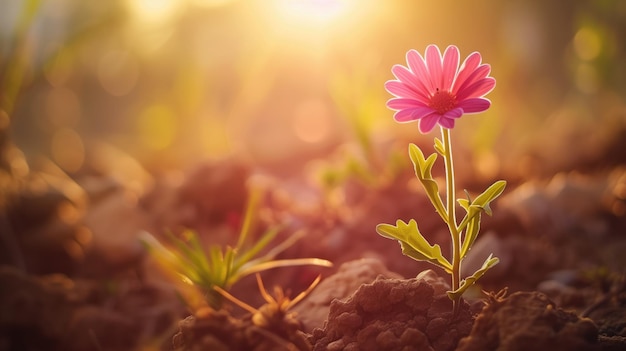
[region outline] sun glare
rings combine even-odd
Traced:
[[[218,7],[226,5],[231,2],[233,1],[231,0],[191,0],[191,4],[201,7],[206,8],[211,8]]]
[[[131,13],[139,20],[148,23],[161,23],[169,20],[181,9],[181,2],[174,0],[127,0],[127,6]]]
[[[319,25],[328,23],[340,17],[347,12],[350,4],[350,0],[275,0],[277,11],[284,19],[290,22],[302,25]]]

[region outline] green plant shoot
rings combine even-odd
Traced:
[[[205,250],[196,233],[190,230],[183,233],[183,240],[171,234],[167,236],[171,245],[165,246],[148,233],[142,233],[142,241],[158,264],[169,276],[174,277],[186,285],[190,285],[200,290],[210,307],[219,308],[222,301],[221,295],[215,291],[214,287],[218,287],[223,290],[229,290],[231,286],[245,276],[270,269],[280,267],[304,265],[312,265],[328,267],[332,266],[331,261],[315,258],[273,259],[279,254],[294,244],[303,237],[304,231],[299,231],[292,235],[286,240],[261,254],[273,240],[279,232],[279,228],[273,228],[267,231],[255,242],[249,242],[249,235],[260,196],[259,192],[252,192],[246,210],[244,219],[238,240],[234,247],[217,245],[211,245]],[[178,288],[185,301],[193,308],[200,305],[193,293],[185,285]]]
[[[461,278],[461,264],[478,236],[482,212],[492,216],[491,204],[504,190],[506,182],[502,180],[495,182],[473,200],[469,197],[457,199],[450,133],[457,120],[465,114],[481,112],[489,108],[492,102],[483,97],[495,87],[495,79],[489,77],[490,65],[482,64],[480,53],[474,52],[459,67],[459,52],[457,46],[449,46],[443,56],[436,45],[429,45],[424,56],[412,49],[407,54],[407,67],[396,65],[391,69],[397,79],[386,82],[385,87],[394,97],[387,102],[387,106],[396,111],[393,118],[400,123],[419,121],[419,131],[424,134],[429,133],[436,125],[440,126],[442,137],[433,139],[435,152],[426,157],[420,148],[414,144],[409,144],[409,153],[416,175],[434,208],[448,228],[451,236],[452,254],[450,260],[442,254],[440,245],[431,245],[419,229],[416,221],[412,219],[408,224],[399,219],[395,224],[380,224],[375,228],[381,236],[399,241],[403,254],[416,260],[429,262],[440,267],[451,276],[451,289],[447,294],[453,302],[455,315],[458,311],[460,300],[464,292],[498,262],[498,258],[490,254],[479,269],[468,277]],[[446,188],[445,203],[441,197],[438,184],[432,175],[432,169],[438,157],[442,156],[445,166]],[[457,221],[456,208],[457,202],[466,213],[461,221]]]

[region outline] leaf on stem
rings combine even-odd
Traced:
[[[457,200],[461,207],[465,209],[466,213],[459,226],[459,231],[465,230],[465,234],[461,251],[461,258],[465,257],[469,251],[477,237],[480,229],[481,212],[483,211],[489,215],[492,215],[492,211],[490,207],[490,203],[503,193],[507,181],[497,181],[478,196],[475,200],[471,201],[468,194],[468,199],[459,199]]]
[[[442,255],[440,246],[436,244],[432,245],[427,241],[419,231],[416,221],[412,219],[407,223],[397,219],[396,226],[388,224],[381,224],[377,225],[376,230],[379,235],[388,238],[398,240],[401,246],[403,254],[419,261],[427,261],[440,267],[450,273],[452,272],[452,264]]]
[[[490,216],[493,215],[490,206],[489,206],[491,202],[501,195],[504,190],[506,186],[506,181],[501,180],[496,182],[487,189],[482,193],[472,202],[472,206],[479,206],[483,210]]]
[[[478,213],[470,219],[467,225],[466,224],[465,234],[462,245],[461,252],[461,259],[463,259],[467,254],[472,246],[478,235],[480,228],[481,215],[482,214]]]
[[[466,210],[466,214],[459,226],[459,230],[462,231],[468,223],[471,220],[482,211],[491,216],[492,215],[492,211],[490,207],[490,203],[503,193],[507,181],[501,181],[496,182],[479,195],[475,200],[471,201],[468,199],[457,199],[458,203]]]
[[[434,140],[435,142],[434,147],[437,152],[441,155],[444,156],[445,154],[445,148],[442,141],[440,139],[436,138]]]
[[[466,290],[470,287],[481,277],[485,274],[485,272],[494,266],[499,262],[499,259],[491,254],[485,261],[480,269],[479,269],[471,276],[461,281],[460,286],[457,290],[453,291],[448,291],[447,294],[451,300],[456,300],[460,298]]]
[[[439,193],[437,182],[432,178],[432,168],[437,157],[437,154],[432,154],[426,159],[419,147],[414,144],[409,144],[409,154],[414,166],[415,174],[422,184],[429,199],[445,223],[448,223],[447,214]]]

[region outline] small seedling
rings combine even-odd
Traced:
[[[297,232],[262,255],[260,253],[269,245],[279,232],[278,228],[270,229],[255,242],[249,243],[249,234],[251,230],[253,218],[260,199],[260,194],[253,192],[249,200],[240,234],[236,245],[223,247],[216,244],[210,245],[206,251],[197,235],[192,231],[185,232],[183,240],[169,234],[170,248],[166,247],[150,234],[142,233],[142,240],[161,268],[171,276],[184,283],[178,290],[183,295],[183,299],[194,308],[202,305],[188,285],[198,288],[203,294],[206,301],[212,308],[219,308],[221,304],[221,295],[215,292],[215,287],[226,291],[236,282],[244,277],[258,272],[280,267],[304,265],[314,265],[328,267],[332,266],[331,261],[315,258],[273,259],[279,254],[297,242],[304,235],[303,231]]]

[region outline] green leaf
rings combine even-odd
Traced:
[[[457,199],[457,201],[461,206],[463,208],[467,211],[469,211],[469,207],[471,203],[469,200],[465,199]]]
[[[262,192],[261,190],[254,188],[250,192],[249,196],[245,211],[244,218],[236,247],[239,248],[247,241],[248,234],[250,233],[254,223],[255,219],[255,213],[260,203]]]
[[[225,280],[225,275],[226,271],[224,265],[224,255],[219,246],[211,246],[208,253],[209,255],[209,260],[211,263],[211,277],[209,280],[214,284],[222,287]],[[227,247],[227,251],[231,250],[231,248]]]
[[[488,215],[492,216],[492,212],[489,206],[489,204],[499,196],[501,195],[504,190],[506,186],[506,181],[501,180],[496,182],[488,188],[475,199],[472,203],[473,206],[478,206],[485,211]]]
[[[329,261],[315,258],[273,260],[274,257],[292,245],[303,236],[304,232],[297,232],[266,252],[263,256],[257,257],[277,235],[279,229],[275,228],[268,231],[252,244],[252,247],[245,251],[240,247],[212,245],[205,250],[198,235],[191,231],[183,232],[183,240],[171,234],[168,235],[171,248],[166,247],[148,233],[144,233],[140,236],[142,242],[164,271],[177,279],[181,279],[184,283],[196,286],[207,292],[207,296],[211,295],[214,287],[218,286],[223,289],[228,289],[238,280],[248,274],[272,268],[301,265],[313,265],[329,267],[333,264]],[[213,307],[219,307],[219,301],[212,301],[210,297],[207,297]],[[239,240],[240,245],[247,246],[245,241]],[[243,229],[244,235],[248,229]]]
[[[435,142],[434,147],[437,152],[441,155],[444,156],[445,154],[445,148],[441,140],[437,138],[434,139]]]
[[[299,230],[289,236],[262,256],[256,259],[261,260],[268,261],[273,259],[279,254],[294,245],[298,241],[304,237],[306,233],[304,230]],[[276,232],[278,232],[280,228],[275,228]]]
[[[493,184],[477,197],[474,201],[470,202],[469,199],[457,199],[457,201],[467,212],[459,225],[459,231],[463,231],[471,220],[482,211],[491,216],[492,215],[492,211],[490,207],[490,203],[503,193],[507,181],[500,180]]]
[[[323,259],[313,258],[300,258],[298,259],[286,259],[265,261],[256,263],[257,262],[250,262],[242,267],[236,276],[237,280],[245,276],[270,269],[281,267],[288,267],[304,265],[312,265],[324,267],[331,267],[333,266],[332,262]]]
[[[224,257],[223,264],[224,262],[224,285],[223,287],[227,288],[234,282],[232,278],[235,272],[233,270],[234,266],[234,262],[236,254],[236,250],[231,248],[232,247],[227,247]]]
[[[417,177],[421,179],[425,179],[432,178],[430,170],[432,169],[432,165],[437,157],[436,154],[431,154],[427,160],[419,147],[414,144],[409,144],[409,155],[414,164]]]
[[[169,273],[172,273],[178,275],[183,271],[185,267],[177,254],[160,243],[156,238],[147,232],[140,232],[140,240],[157,263]]]
[[[197,282],[199,278],[197,278],[203,274],[198,274],[204,266],[208,272],[209,270],[209,265],[202,249],[197,242],[192,242],[195,236],[194,232],[187,231],[182,234],[190,240],[185,240],[177,238],[173,233],[166,233],[167,236],[176,249],[173,252],[178,262],[177,267],[179,274],[194,282]]]
[[[419,147],[414,144],[409,144],[409,155],[414,166],[415,174],[422,184],[429,199],[445,223],[448,223],[447,214],[439,193],[437,182],[432,177],[432,168],[437,157],[437,154],[431,154],[426,160]]]
[[[471,276],[461,281],[460,287],[456,290],[446,292],[451,300],[456,300],[460,298],[466,290],[470,287],[481,277],[485,274],[485,272],[497,264],[500,260],[496,257],[492,257],[492,255],[490,255],[485,261],[480,269],[479,269]]]
[[[234,264],[234,269],[237,270],[244,264],[249,261],[256,256],[274,239],[281,229],[277,227],[278,228],[273,228],[264,233],[252,247],[244,252],[239,254],[236,258]],[[238,251],[244,249],[241,247],[236,247]]]
[[[492,215],[492,211],[490,207],[490,203],[503,193],[507,181],[498,181],[489,187],[474,200],[470,201],[469,193],[466,199],[458,199],[457,201],[467,212],[465,216],[462,220],[459,226],[459,231],[465,230],[465,235],[462,243],[461,258],[465,257],[471,248],[477,237],[480,229],[481,212],[483,211],[489,215]]]
[[[196,270],[200,272],[211,272],[211,267],[208,262],[202,245],[198,236],[195,232],[188,231],[184,234],[189,238],[187,244],[189,259],[192,259],[192,264],[196,266]]]
[[[408,224],[399,219],[395,226],[388,224],[379,224],[376,228],[377,233],[382,236],[388,238],[398,240],[401,246],[403,254],[419,261],[427,261],[441,267],[449,273],[452,273],[452,265],[447,259],[442,256],[440,246],[436,244],[431,246],[419,231],[416,221],[411,219]]]
[[[469,221],[467,225],[465,230],[465,234],[462,245],[461,254],[461,260],[465,257],[469,251],[477,237],[480,229],[480,225],[481,215],[479,212],[478,214],[472,217]]]

